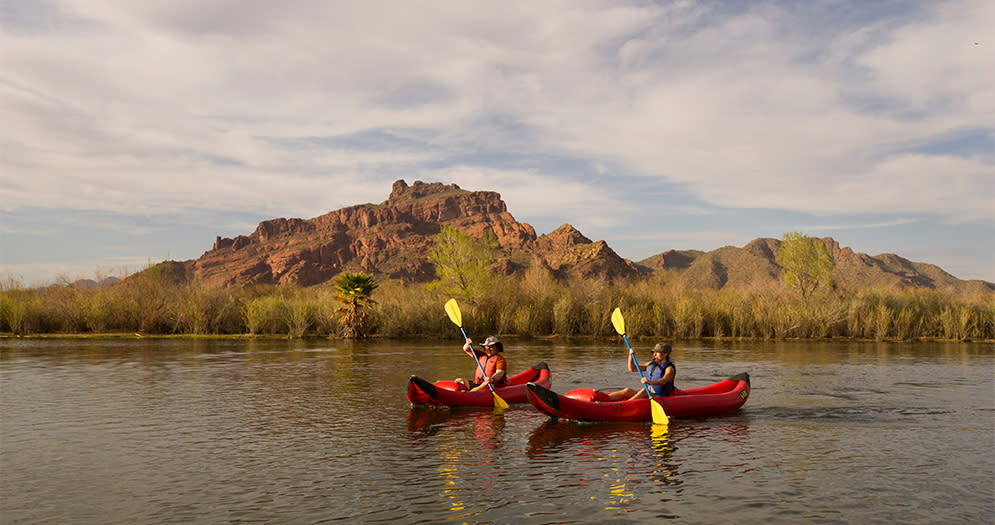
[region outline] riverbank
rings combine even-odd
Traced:
[[[152,339],[157,340],[277,340],[298,339],[304,341],[313,341],[326,340],[341,342],[355,342],[356,340],[323,336],[308,336],[293,338],[283,334],[152,334],[130,333],[65,333],[17,334],[0,332],[0,340],[11,339],[44,339],[123,340]],[[770,341],[802,343],[850,342],[855,343],[894,343],[899,344],[942,343],[984,344],[995,345],[995,339],[964,340],[937,338],[921,338],[914,340],[884,339],[863,339],[842,337],[815,339],[789,338],[783,339],[769,339],[745,337],[730,338],[703,337],[694,339],[682,339],[668,338],[672,342],[685,345],[697,343],[712,345],[731,342],[747,342]],[[511,344],[525,345],[530,341],[559,343],[564,342],[581,342],[588,344],[598,341],[603,341],[607,344],[615,343],[616,337],[574,335],[570,336],[549,335],[541,336],[521,336],[510,334],[496,334],[503,340]],[[379,341],[408,340],[437,341],[445,337],[424,335],[393,338],[385,336],[372,336],[363,340],[373,342]],[[629,340],[634,344],[646,344],[660,340],[655,336],[630,336]]]
[[[680,281],[654,278],[619,285],[602,279],[582,279],[563,282],[543,273],[522,279],[497,276],[495,285],[473,297],[459,298],[463,321],[469,333],[503,334],[520,337],[581,337],[608,338],[615,335],[609,316],[617,306],[624,311],[628,332],[636,336],[680,340],[836,340],[917,341],[930,340],[995,341],[995,293],[967,297],[934,290],[833,290],[822,295],[803,297],[783,288],[711,290],[685,287]],[[115,334],[146,337],[163,335],[301,338],[335,338],[342,334],[345,313],[333,287],[320,285],[312,287],[263,286],[240,288],[210,288],[196,284],[177,285],[147,273],[97,290],[63,285],[37,289],[8,288],[0,290],[0,331],[16,335]],[[431,285],[382,282],[372,298],[362,332],[376,338],[448,338],[455,328],[442,307],[449,298]]]

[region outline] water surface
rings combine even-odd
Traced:
[[[460,341],[343,343],[326,341],[134,340],[0,340],[0,518],[1,522],[133,523],[245,521],[306,522],[636,523],[655,518],[684,522],[767,521],[954,523],[992,522],[995,515],[995,360],[992,345],[923,343],[909,344],[830,342],[676,343],[674,352],[680,388],[699,386],[745,371],[751,374],[753,393],[742,410],[725,417],[673,421],[665,433],[648,424],[583,424],[553,421],[523,405],[497,416],[487,409],[439,410],[412,408],[405,398],[406,380],[413,373],[431,380],[469,375],[476,364],[460,351]],[[625,372],[626,350],[616,343],[509,341],[505,349],[513,373],[544,360],[552,369],[553,389],[638,387],[638,376]],[[653,342],[636,343],[637,355],[647,359]]]

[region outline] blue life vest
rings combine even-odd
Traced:
[[[674,366],[674,377],[676,377],[676,367],[670,360],[658,365],[655,361],[651,362],[646,368],[646,378],[650,381],[656,381],[663,378],[668,366]],[[674,381],[672,380],[662,385],[648,385],[654,395],[659,397],[668,396],[674,391]]]

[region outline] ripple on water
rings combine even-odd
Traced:
[[[685,384],[701,384],[748,369],[756,387],[743,411],[724,418],[675,420],[664,434],[647,424],[588,424],[555,422],[526,407],[514,407],[499,417],[489,410],[417,411],[406,404],[403,388],[412,369],[434,378],[466,374],[465,361],[453,362],[451,345],[330,348],[326,343],[254,342],[193,349],[171,344],[139,348],[117,344],[85,354],[39,351],[4,360],[0,468],[0,511],[10,522],[121,521],[405,522],[634,523],[665,519],[704,523],[734,516],[744,521],[803,521],[869,522],[984,521],[995,513],[991,427],[992,356],[969,354],[948,367],[941,358],[897,366],[844,344],[812,361],[793,346],[776,343],[777,352],[756,352],[758,361],[723,362],[725,350],[684,348],[681,363]],[[632,385],[617,363],[624,355],[595,346],[542,347],[539,343],[515,346],[516,360],[550,363],[558,390],[590,385],[593,370],[609,384]],[[931,376],[942,389],[916,386],[919,377]]]

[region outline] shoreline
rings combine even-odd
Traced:
[[[159,340],[182,339],[235,340],[291,340],[312,341],[321,340],[341,342],[422,340],[442,339],[443,337],[432,335],[412,335],[401,337],[379,336],[374,335],[363,339],[332,338],[318,335],[299,337],[291,337],[284,334],[143,334],[135,332],[93,333],[57,333],[15,334],[8,332],[0,332],[0,340],[31,339],[99,339],[133,340],[154,339]],[[995,344],[995,340],[989,339],[974,340],[970,339],[963,340],[928,337],[902,340],[893,338],[875,339],[842,337],[808,338],[707,337],[691,338],[683,338],[647,336],[633,336],[629,340],[642,342],[663,339],[676,342],[699,341],[720,342],[831,342],[844,341],[866,343],[938,343]],[[599,340],[611,341],[617,337],[603,337],[591,335],[575,335],[565,336],[555,335],[533,336],[523,336],[511,334],[496,334],[500,337],[512,341],[528,341],[533,340],[550,341]]]

